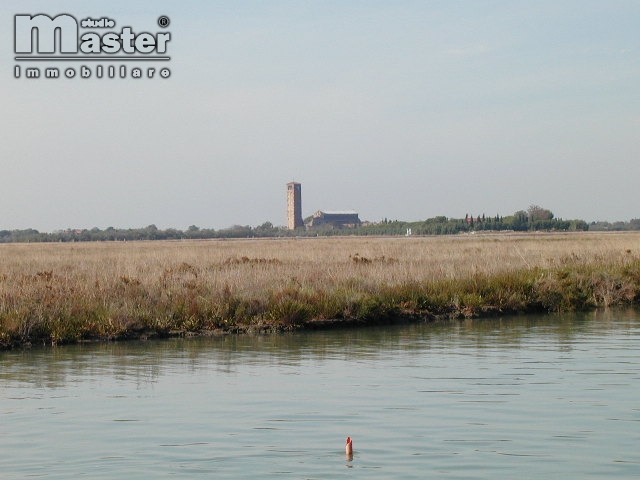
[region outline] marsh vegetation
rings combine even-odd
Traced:
[[[636,303],[640,297],[640,233],[567,233],[528,235],[475,235],[393,238],[350,237],[340,238],[77,243],[0,245],[0,345],[4,348],[32,343],[53,344],[86,340],[230,332],[290,330],[338,325],[369,324],[413,320],[457,319],[524,312],[577,310]]]

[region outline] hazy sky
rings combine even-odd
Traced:
[[[507,215],[536,203],[553,211],[559,217],[591,221],[639,218],[640,142],[640,4],[637,0],[373,1],[239,1],[19,1],[3,1],[0,7],[0,39],[5,53],[0,57],[0,162],[0,229],[36,228],[42,231],[70,228],[142,227],[154,223],[160,228],[225,227],[233,225],[286,224],[286,183],[294,179],[302,183],[304,217],[318,210],[357,210],[365,220],[396,219],[417,220],[440,215],[460,218],[467,214]],[[117,32],[130,25],[135,33],[169,31],[170,78],[14,79],[14,14],[38,14],[115,19]],[[156,24],[159,15],[167,15],[172,23],[165,31]]]

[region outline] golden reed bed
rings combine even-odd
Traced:
[[[6,347],[33,342],[54,343],[100,338],[118,338],[209,331],[237,331],[291,328],[331,323],[370,323],[396,318],[422,318],[470,316],[525,311],[576,309],[637,302],[640,280],[640,234],[632,233],[516,234],[419,237],[362,237],[40,244],[0,244],[0,344]]]

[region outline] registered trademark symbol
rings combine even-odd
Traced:
[[[169,17],[163,15],[158,18],[158,24],[159,26],[164,28],[168,26],[170,24],[170,20]]]

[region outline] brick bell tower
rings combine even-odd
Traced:
[[[291,230],[304,227],[302,216],[301,203],[301,184],[297,182],[291,182],[287,184],[287,205],[288,227]]]

